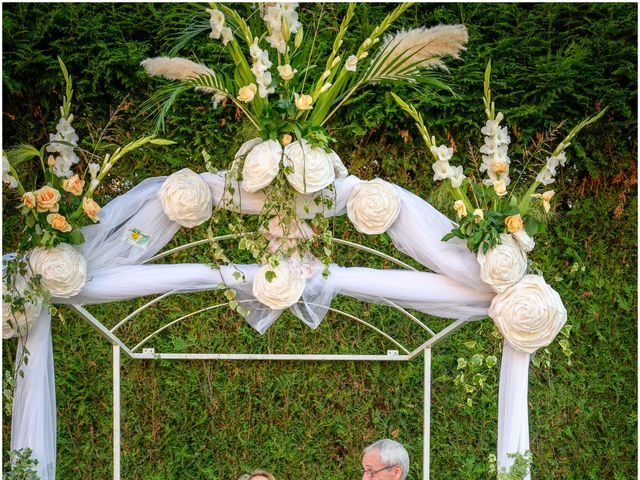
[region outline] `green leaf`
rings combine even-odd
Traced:
[[[465,368],[466,367],[468,363],[467,362],[464,358],[458,358],[457,365],[457,370],[460,370]]]
[[[530,236],[534,236],[538,233],[540,224],[537,220],[531,217],[528,217],[525,221],[525,230]]]
[[[79,228],[75,228],[69,233],[69,237],[72,244],[74,244],[78,245],[84,243],[84,237]]]
[[[152,139],[149,143],[156,145],[173,145],[177,144],[177,142],[165,139],[157,138],[156,139]]]
[[[272,282],[272,280],[276,278],[276,274],[275,272],[271,270],[267,270],[265,273],[265,278],[268,282]]]
[[[485,358],[485,362],[487,366],[487,367],[491,368],[495,366],[497,363],[497,357],[492,355],[490,355]]]

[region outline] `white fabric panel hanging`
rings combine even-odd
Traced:
[[[55,383],[52,344],[50,329],[51,318],[48,309],[44,309],[29,331],[26,347],[29,353],[28,363],[21,366],[24,376],[17,375],[13,402],[11,432],[11,450],[17,450],[29,447],[32,451],[32,457],[38,460],[36,470],[41,480],[55,480],[56,444],[56,420]],[[19,340],[16,358],[20,359],[23,354],[22,344]]]
[[[514,349],[508,342],[504,342],[500,374],[498,412],[498,437],[497,460],[499,471],[504,468],[508,471],[514,462],[514,458],[509,458],[508,454],[519,453],[523,455],[529,448],[528,395],[528,372],[531,355]],[[531,472],[523,480],[531,480]]]

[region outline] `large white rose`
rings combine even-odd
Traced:
[[[35,248],[29,255],[29,264],[34,275],[38,274],[42,276],[42,286],[50,292],[52,296],[63,298],[69,298],[78,294],[82,289],[86,281],[87,262],[80,252],[70,245],[62,243],[51,249],[40,247]]]
[[[260,302],[275,310],[285,309],[296,303],[300,298],[305,287],[305,280],[298,270],[282,259],[277,267],[272,268],[268,265],[263,265],[256,273],[253,282],[253,294]],[[269,271],[273,271],[276,276],[269,282],[264,275]]]
[[[8,292],[4,277],[2,286],[3,290],[3,320],[2,331],[3,339],[6,339],[27,334],[34,321],[39,315],[42,309],[42,302],[39,298],[35,303],[25,301],[24,305],[17,308],[13,313],[11,310],[11,303],[4,302],[4,295],[8,293],[16,294],[23,296],[27,286],[28,278],[18,275],[15,281],[15,291]]]
[[[246,156],[242,173],[242,180],[241,188],[248,193],[253,193],[266,187],[274,180],[279,171],[283,151],[281,146],[277,140],[268,140],[260,143],[253,147]]]
[[[198,174],[186,168],[169,176],[162,185],[158,193],[164,212],[169,218],[182,226],[191,228],[201,224],[209,219],[212,213],[212,194],[206,182]]]
[[[400,212],[401,201],[393,185],[381,179],[375,179],[371,181],[364,181],[354,186],[347,203],[347,213],[350,220],[359,232],[367,234],[380,234],[386,231],[396,220]]]
[[[299,142],[294,142],[286,146],[284,151],[285,155],[285,165],[291,167],[293,171],[287,175],[287,179],[294,189],[300,193],[314,193],[324,188],[333,182],[335,178],[334,163],[333,158],[321,148],[314,148],[310,146],[306,140],[302,140],[302,144]]]
[[[526,274],[527,266],[527,259],[526,255],[510,234],[502,234],[500,237],[501,243],[491,249],[484,255],[480,250],[477,256],[477,260],[481,268],[481,277],[484,282],[490,285],[495,292],[499,293],[518,282]]]
[[[528,353],[533,353],[538,349],[549,345],[560,331],[567,319],[567,313],[558,293],[547,284],[542,276],[536,275],[526,275],[522,280],[502,293],[495,296],[489,309],[489,314],[506,341],[517,350]]]

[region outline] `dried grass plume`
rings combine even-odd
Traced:
[[[445,57],[452,57],[458,59],[468,40],[468,33],[465,25],[458,24],[456,25],[440,25],[429,28],[423,27],[399,32],[385,37],[376,58],[382,61],[382,67],[376,77],[380,75],[385,76],[383,72],[392,72],[398,69],[404,69],[413,64],[411,70],[423,68],[448,70],[441,58]],[[378,62],[374,60],[374,64]]]
[[[205,75],[215,76],[214,72],[206,66],[184,58],[176,57],[156,57],[143,60],[141,63],[147,73],[152,76],[161,76],[170,80],[185,80],[197,78],[198,76]]]

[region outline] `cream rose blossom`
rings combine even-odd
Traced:
[[[275,310],[285,309],[293,305],[300,299],[305,287],[305,279],[288,263],[282,260],[277,267],[272,268],[268,265],[263,265],[256,273],[254,278],[252,287],[254,296],[262,303]],[[266,277],[267,272],[271,272],[275,273],[275,277],[269,282]]]
[[[294,92],[294,102],[297,109],[302,111],[311,110],[313,101],[312,96],[304,94],[300,95]]]
[[[536,275],[526,275],[518,283],[495,296],[489,309],[489,315],[507,342],[517,350],[527,353],[532,353],[540,348],[548,346],[554,339],[566,322],[567,318],[567,313],[558,293],[547,284],[542,276]]]
[[[246,86],[240,87],[237,97],[239,101],[247,103],[247,102],[251,102],[254,98],[257,91],[257,86],[253,83]]]
[[[51,249],[40,247],[35,248],[29,255],[29,262],[32,272],[42,276],[42,286],[49,291],[52,296],[62,298],[69,298],[78,294],[82,289],[86,281],[86,277],[87,263],[85,257],[70,245],[63,243]]]
[[[333,160],[322,148],[312,148],[306,140],[302,140],[302,143],[298,142],[294,142],[286,146],[284,150],[284,165],[291,168],[291,173],[287,174],[287,179],[294,189],[300,193],[314,193],[324,188],[335,180],[335,172]]]
[[[250,152],[247,154],[242,172],[242,182],[241,186],[244,191],[251,193],[256,192],[270,185],[277,175],[279,170],[283,152],[281,145],[275,140],[268,140],[260,143],[252,148]]]
[[[480,265],[481,277],[484,282],[490,285],[495,292],[500,293],[518,282],[526,274],[527,266],[527,257],[511,235],[503,233],[500,237],[501,243],[492,248],[484,255],[480,250],[477,256],[477,260]]]
[[[186,168],[169,176],[164,182],[159,190],[158,195],[165,213],[169,218],[182,226],[190,228],[201,224],[209,219],[212,213],[212,194],[206,182],[194,172]]]
[[[286,65],[282,65],[277,67],[278,72],[280,76],[284,81],[288,81],[292,79],[297,71],[297,70],[292,68],[291,65],[287,64]]]
[[[347,214],[352,223],[359,232],[367,234],[380,234],[386,231],[396,220],[400,212],[401,204],[400,199],[393,185],[381,179],[375,179],[371,181],[364,181],[356,185],[353,189],[347,203]]]

